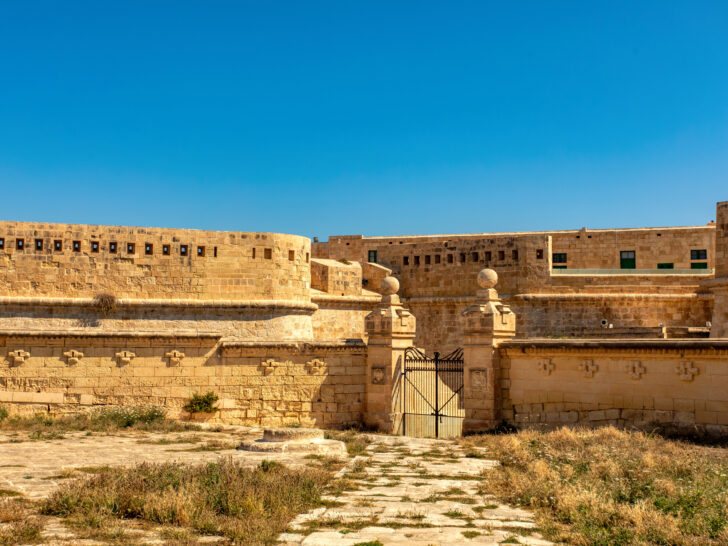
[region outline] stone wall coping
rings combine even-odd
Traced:
[[[152,308],[165,307],[192,308],[242,308],[265,309],[279,309],[298,310],[308,312],[316,311],[319,307],[313,303],[285,300],[204,300],[182,299],[141,299],[119,298],[116,302],[116,306],[127,307],[148,307]],[[31,297],[11,296],[0,296],[0,305],[23,305],[36,306],[41,305],[64,306],[75,306],[94,307],[94,298]]]
[[[611,350],[660,352],[672,352],[697,351],[713,353],[728,354],[728,338],[722,339],[606,339],[557,339],[533,338],[531,339],[511,340],[501,343],[499,347],[512,354],[516,353],[537,352],[541,350],[584,351],[592,351],[596,349]]]
[[[183,330],[176,330],[167,332],[163,331],[93,331],[76,329],[58,330],[28,330],[0,329],[0,337],[76,337],[99,338],[207,338],[218,339],[222,337],[220,333],[205,331]]]
[[[334,304],[351,304],[355,303],[368,304],[377,303],[381,302],[381,295],[365,295],[363,294],[359,296],[339,296],[322,293],[320,294],[312,294],[311,299],[313,303]]]
[[[552,300],[556,299],[567,300],[611,299],[622,300],[641,300],[645,299],[662,300],[703,299],[712,299],[713,295],[709,293],[677,293],[671,294],[649,293],[598,293],[528,293],[516,294],[512,296],[502,296],[502,300],[509,297],[526,300]]]
[[[366,349],[366,344],[360,339],[321,341],[247,341],[230,338],[226,338],[221,341],[220,348],[223,353],[229,352],[235,349],[258,349],[275,350],[301,353],[319,351],[341,351],[364,352]]]
[[[600,277],[607,276],[630,277],[681,277],[692,276],[701,279],[711,277],[715,274],[712,268],[703,270],[687,269],[579,269],[575,268],[573,269],[551,269],[551,276],[556,277]]]

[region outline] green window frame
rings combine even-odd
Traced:
[[[567,266],[565,265],[554,265],[553,264],[552,269],[567,269]]]
[[[708,269],[708,265],[707,262],[692,262],[691,265],[691,269]]]
[[[657,269],[674,269],[674,263],[658,263],[657,265]]]
[[[625,251],[620,251],[620,269],[636,269],[636,252],[633,250],[627,250]]]
[[[373,263],[377,263],[377,251],[375,250],[369,250],[368,253],[368,262]]]
[[[705,249],[692,249],[691,252],[691,260],[707,260],[707,250]]]
[[[552,256],[552,263],[567,263],[567,253],[553,253]]]

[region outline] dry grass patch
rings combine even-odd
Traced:
[[[484,473],[483,493],[493,494],[506,503],[534,509],[539,516],[542,531],[548,539],[578,544],[728,544],[728,450],[668,440],[638,432],[628,432],[609,427],[593,430],[577,430],[564,428],[551,432],[523,431],[511,434],[472,436],[460,440],[465,447],[487,447],[489,456],[501,462],[500,466]]]
[[[33,544],[41,542],[41,535],[43,528],[42,519],[34,514],[31,503],[25,499],[19,498],[12,498],[0,500],[0,545]]]
[[[67,524],[80,531],[107,528],[116,520],[134,519],[151,524],[190,529],[198,534],[223,536],[236,543],[247,544],[271,544],[296,515],[323,504],[321,497],[332,478],[332,473],[317,469],[293,470],[276,463],[265,461],[258,468],[247,468],[229,459],[220,462],[194,466],[170,463],[160,464],[142,464],[127,468],[108,468],[94,475],[65,484],[41,504],[41,513],[64,518]]]

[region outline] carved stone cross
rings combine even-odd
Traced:
[[[629,362],[626,366],[626,370],[628,374],[632,379],[639,380],[642,375],[646,373],[646,370],[639,360],[634,360]]]
[[[175,350],[165,353],[165,357],[169,360],[169,366],[178,366],[185,357],[185,354],[176,350]]]
[[[71,350],[63,353],[63,355],[67,360],[68,365],[76,365],[84,355],[83,353],[75,350]]]
[[[596,365],[592,359],[587,359],[578,365],[579,370],[583,372],[584,376],[589,378],[593,377],[596,372],[600,369],[597,363]]]
[[[697,374],[698,376],[699,370],[692,361],[681,361],[675,368],[676,372],[682,381],[692,381]]]
[[[21,349],[17,349],[19,350],[12,351],[8,353],[8,358],[14,365],[18,365],[23,363],[30,355],[30,353]]]
[[[131,360],[136,357],[135,353],[126,350],[124,351],[118,352],[115,356],[120,366],[121,365],[126,365],[130,364]]]
[[[555,366],[551,359],[543,359],[538,362],[538,368],[541,373],[545,375],[550,375],[555,368]]]
[[[322,361],[318,359],[316,359],[306,362],[305,367],[310,374],[315,375],[319,375],[324,371],[326,364]]]

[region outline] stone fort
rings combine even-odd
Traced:
[[[0,404],[15,414],[79,412],[103,405],[153,405],[165,407],[171,416],[247,425],[341,427],[363,423],[394,433],[433,436],[488,429],[504,422],[520,426],[573,424],[651,427],[656,423],[689,432],[723,435],[728,431],[728,202],[719,202],[714,221],[704,226],[394,237],[330,236],[326,243],[296,235],[15,222],[0,222]],[[187,415],[182,408],[193,394],[213,391],[220,397],[216,412],[208,415]]]

